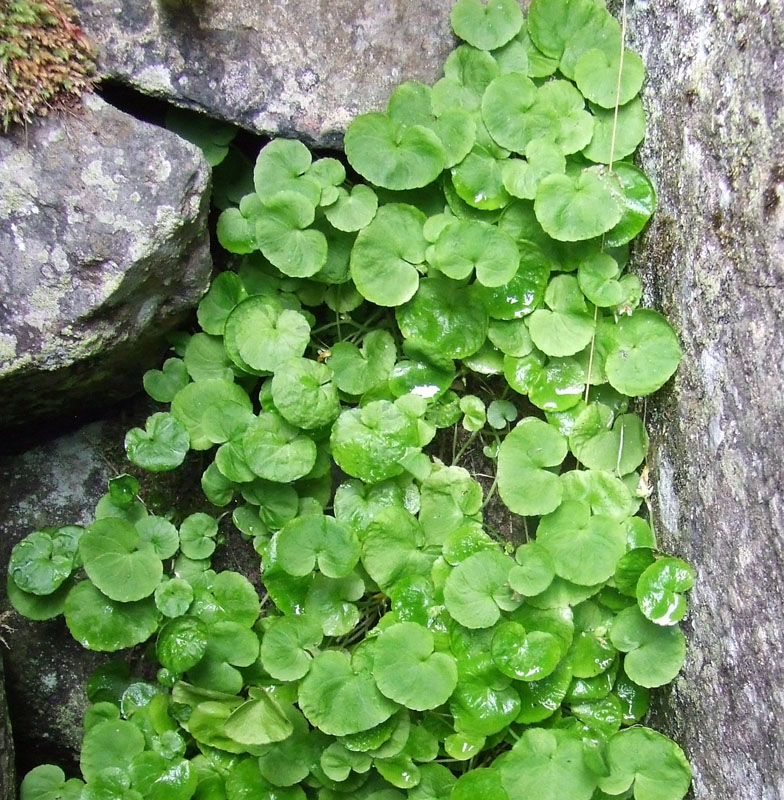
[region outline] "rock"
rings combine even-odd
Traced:
[[[672,388],[649,401],[658,518],[663,548],[691,561],[699,572],[686,632],[690,646],[687,663],[659,714],[659,725],[680,742],[693,762],[695,800],[731,797],[735,800],[772,800],[784,797],[784,739],[780,734],[784,710],[784,542],[782,386],[784,337],[784,61],[781,57],[784,8],[779,2],[750,5],[742,0],[667,1],[630,5],[630,45],[642,54],[649,74],[644,95],[650,129],[639,161],[659,189],[659,210],[634,260],[647,285],[648,303],[662,308],[679,333],[685,356]]]
[[[3,668],[3,658],[0,654],[0,800],[13,800],[16,796],[16,774],[14,758],[14,746],[5,690]],[[0,634],[4,633],[2,627],[0,627]]]
[[[315,146],[338,146],[347,123],[358,113],[384,107],[392,89],[405,80],[432,82],[440,76],[443,63],[453,45],[449,25],[450,0],[336,0],[314,3],[309,0],[263,3],[253,0],[223,0],[219,4],[202,0],[75,0],[83,28],[99,50],[99,70],[105,75],[147,93],[237,124],[258,133],[300,138]]]
[[[95,96],[86,96],[82,113],[47,119],[0,139],[0,344],[0,396],[5,424],[105,403],[138,390],[140,373],[155,361],[162,336],[205,292],[211,269],[207,229],[210,171],[200,151],[175,135],[139,121],[111,107]]]

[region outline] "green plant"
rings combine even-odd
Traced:
[[[70,4],[61,0],[4,0],[0,5],[0,127],[4,132],[14,122],[29,122],[36,115],[46,115],[49,109],[69,104],[90,88],[94,69],[93,53],[89,44],[76,22],[76,15]]]
[[[693,578],[688,564],[659,554],[652,528],[641,515],[648,436],[629,399],[658,390],[675,372],[681,354],[674,332],[657,312],[638,309],[640,281],[623,271],[630,242],[652,213],[656,195],[645,175],[625,160],[643,137],[636,110],[642,73],[638,58],[625,52],[619,23],[592,0],[534,0],[527,21],[514,1],[458,0],[451,19],[461,43],[433,88],[408,82],[393,93],[386,112],[359,116],[346,133],[347,162],[371,183],[360,183],[334,158],[317,159],[299,142],[275,141],[262,148],[253,170],[253,190],[240,196],[216,166],[220,192],[219,242],[240,257],[238,269],[219,274],[197,310],[201,332],[177,336],[173,357],[144,377],[148,394],[168,406],[125,438],[130,461],[152,473],[176,468],[194,449],[208,460],[201,487],[261,556],[262,597],[240,573],[210,569],[219,523],[201,512],[174,523],[147,512],[130,475],[114,479],[92,525],[36,532],[15,547],[9,571],[9,596],[19,611],[40,620],[62,613],[74,637],[93,650],[113,651],[145,643],[159,665],[156,682],[132,677],[124,662],[100,669],[90,682],[81,781],[48,764],[25,777],[21,798],[291,799],[518,798],[680,800],[689,788],[690,768],[677,744],[638,724],[647,711],[649,690],[673,679],[684,661],[685,643],[678,625]],[[482,518],[496,494],[516,517],[516,542],[499,540]],[[476,450],[498,466],[487,490],[460,462]],[[228,139],[209,130],[202,137],[217,161]]]

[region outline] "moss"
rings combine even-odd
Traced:
[[[91,47],[77,23],[74,9],[65,0],[0,0],[0,129],[6,131],[12,123],[29,122],[36,115],[44,116],[52,109],[70,105],[90,88],[95,67]]]

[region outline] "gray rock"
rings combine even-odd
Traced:
[[[252,0],[74,0],[86,33],[99,49],[99,69],[106,75],[142,91],[235,123],[255,132],[301,138],[316,146],[337,146],[347,124],[357,113],[384,107],[392,89],[405,80],[435,81],[440,75],[444,59],[453,46],[449,26],[450,0],[354,0],[263,2]]]
[[[2,654],[0,654],[0,800],[13,800],[16,796],[16,775],[14,755],[15,751],[7,702],[4,681],[3,661]],[[4,629],[0,626],[0,636]]]
[[[113,108],[94,96],[87,96],[81,113],[45,120],[0,139],[0,343],[0,398],[4,424],[117,399],[138,389],[140,371],[150,366],[150,352],[158,350],[161,337],[205,291],[211,268],[206,220],[208,207],[210,171],[199,150],[171,133],[141,122]]]
[[[686,354],[673,386],[649,402],[658,515],[664,547],[692,561],[699,578],[691,597],[688,661],[660,711],[658,723],[683,745],[695,769],[694,794],[696,799],[778,800],[784,796],[784,580],[784,510],[782,501],[784,437],[784,118],[784,5],[764,2],[752,6],[742,0],[667,1],[630,6],[631,45],[642,53],[649,74],[644,96],[650,127],[640,161],[658,187],[660,208],[635,260],[647,283],[649,303],[662,308],[678,331]]]

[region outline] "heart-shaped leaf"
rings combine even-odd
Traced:
[[[497,550],[482,550],[469,557],[457,565],[448,576],[444,588],[444,601],[451,616],[462,625],[468,628],[487,628],[495,624],[501,616],[501,610],[508,611],[513,609],[520,603],[514,597],[508,582],[508,576],[513,563],[509,557]]]
[[[523,15],[516,0],[493,0],[485,4],[478,0],[457,0],[452,9],[450,18],[455,34],[477,48],[483,50],[492,50],[505,44],[517,34],[523,23]]]
[[[169,471],[182,464],[190,447],[189,435],[187,429],[173,414],[161,412],[149,416],[144,429],[132,428],[125,436],[125,450],[130,461],[136,465],[151,472]]]
[[[636,586],[636,595],[640,609],[645,616],[654,623],[667,626],[675,624],[683,618],[687,609],[687,603],[682,593],[691,589],[694,583],[694,572],[686,562],[677,558],[667,557],[655,561],[642,572]]]
[[[359,540],[351,528],[330,516],[314,514],[298,517],[286,524],[276,536],[277,559],[280,566],[294,576],[304,576],[309,574],[318,566],[319,570],[328,577],[337,578],[348,575],[359,560],[360,550]]]

